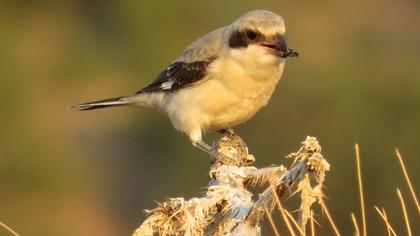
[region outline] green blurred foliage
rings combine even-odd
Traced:
[[[2,0],[0,4],[0,131],[0,221],[10,225],[23,235],[128,235],[144,218],[141,209],[152,208],[155,200],[178,196],[190,197],[198,194],[206,184],[208,163],[207,156],[191,146],[187,137],[174,131],[168,119],[155,112],[127,108],[81,113],[66,109],[70,105],[94,99],[130,93],[147,84],[194,39],[233,20],[249,10],[268,9],[283,15],[287,23],[289,45],[301,53],[301,57],[288,60],[285,73],[269,105],[250,121],[236,128],[258,160],[257,165],[264,166],[274,163],[288,163],[281,157],[295,150],[306,135],[317,135],[332,166],[326,182],[328,203],[338,225],[345,235],[353,234],[349,212],[359,213],[356,184],[353,144],[360,143],[370,233],[383,234],[385,229],[372,208],[373,204],[385,207],[397,228],[404,229],[394,187],[401,186],[413,220],[418,219],[394,155],[394,148],[399,146],[415,186],[419,192],[420,120],[420,3],[413,0],[330,1],[169,1],[165,2],[127,1],[22,1]],[[319,232],[324,236],[329,229],[325,225]],[[270,228],[266,227],[266,236],[271,234]],[[208,140],[217,136],[209,133]]]

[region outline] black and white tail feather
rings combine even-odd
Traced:
[[[129,101],[125,100],[125,96],[121,96],[121,97],[110,98],[96,101],[85,103],[77,105],[71,106],[72,109],[77,109],[81,111],[85,111],[90,110],[99,109],[111,107],[128,105],[129,103]]]
[[[130,104],[134,98],[156,92],[162,92],[171,93],[181,89],[194,86],[200,83],[205,77],[207,68],[216,57],[211,57],[204,60],[188,63],[180,61],[175,61],[159,74],[157,78],[148,85],[135,93],[130,95],[100,100],[81,104],[73,106],[70,108],[81,110],[91,110],[126,105]]]

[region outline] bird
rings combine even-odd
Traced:
[[[210,154],[213,148],[202,139],[204,133],[209,131],[232,132],[232,127],[245,122],[251,118],[263,107],[267,104],[278,82],[283,74],[286,58],[299,56],[297,52],[288,48],[286,37],[286,31],[284,19],[274,12],[267,10],[253,10],[242,15],[231,24],[217,29],[199,38],[193,42],[150,83],[141,89],[128,95],[110,98],[76,105],[71,107],[82,111],[129,105],[151,108],[167,115],[175,129],[184,133],[189,137],[192,145]]]

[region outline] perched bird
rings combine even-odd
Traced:
[[[181,131],[188,135],[193,145],[209,153],[213,152],[211,147],[202,140],[202,133],[206,131],[221,131],[242,123],[254,116],[262,107],[266,105],[283,73],[286,58],[299,55],[287,47],[285,35],[286,31],[283,18],[273,12],[265,10],[257,10],[246,13],[231,24],[216,30],[200,38],[188,46],[177,59],[168,66],[148,85],[133,94],[76,105],[72,107],[81,110],[90,110],[117,106],[130,105],[153,108],[162,112],[168,116],[176,130]]]

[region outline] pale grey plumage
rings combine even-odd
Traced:
[[[223,36],[226,30],[226,27],[222,27],[198,39],[192,43],[185,49],[181,55],[176,61],[192,62],[204,60],[211,57],[215,57],[217,53],[221,51],[223,44],[224,37]]]
[[[230,25],[222,27],[207,34],[198,39],[192,43],[183,51],[181,55],[176,61],[181,61],[190,62],[204,60],[210,57],[214,57],[225,49],[227,48],[227,41],[230,33],[235,30],[243,30],[246,26],[247,28],[256,29],[260,25],[264,25],[268,28],[275,28],[280,26],[284,29],[285,27],[283,18],[274,13],[270,11],[264,10],[255,10],[245,14]]]

